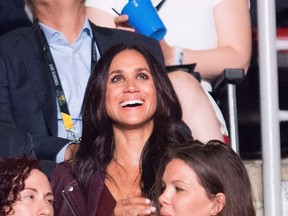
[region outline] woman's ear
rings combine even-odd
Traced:
[[[213,205],[211,210],[210,215],[215,216],[219,214],[221,212],[225,205],[226,199],[225,194],[223,193],[217,193],[215,197],[213,199]]]

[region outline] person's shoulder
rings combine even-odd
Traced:
[[[35,30],[35,27],[33,26],[28,26],[26,27],[22,27],[14,29],[5,33],[1,35],[0,34],[1,39],[3,37],[7,37],[16,36],[20,34],[25,34],[30,33],[30,32]]]
[[[53,171],[53,175],[56,176],[58,175],[63,176],[63,174],[69,175],[72,174],[71,167],[72,169],[72,160],[68,161],[65,161],[57,164],[55,170]]]
[[[59,182],[70,182],[74,180],[75,179],[71,169],[72,167],[72,161],[65,161],[56,165],[56,167],[53,172],[51,176],[52,183],[53,182],[59,184]]]
[[[5,34],[0,35],[0,42],[2,42],[4,44],[11,43],[15,43],[15,40],[20,39],[24,37],[29,37],[29,38],[33,36],[34,35],[33,32],[35,32],[35,27],[31,26],[27,27],[25,27],[17,28],[8,32],[4,33]]]
[[[71,163],[70,161],[66,161],[56,165],[56,167],[52,173],[51,178],[51,183],[52,189],[55,193],[55,194],[59,192],[59,193],[68,185],[74,185],[74,184],[78,185],[77,181],[72,172],[71,167]]]
[[[136,44],[144,47],[150,51],[158,60],[162,64],[164,65],[164,59],[162,51],[159,42],[156,40],[148,37],[141,34],[124,30],[112,28],[103,27],[97,26],[90,22],[91,28],[95,37],[95,39],[98,43],[96,44],[101,48],[100,51],[104,52],[112,46],[120,43],[131,44]]]
[[[154,39],[148,37],[138,33],[132,32],[125,30],[113,28],[111,28],[99,26],[96,25],[91,22],[90,23],[92,30],[107,36],[116,36],[119,40],[122,39],[126,41],[127,43],[127,37],[130,38],[134,38],[138,40],[138,39],[142,41],[146,41],[150,43],[154,43],[158,44],[158,42]]]

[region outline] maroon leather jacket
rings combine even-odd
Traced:
[[[96,216],[98,210],[102,192],[104,187],[104,180],[99,174],[95,173],[92,177],[89,186],[90,190],[87,199],[88,201],[85,205],[83,193],[80,190],[79,184],[73,175],[71,171],[71,164],[68,162],[63,162],[57,166],[51,177],[51,183],[55,201],[54,202],[54,206],[55,216]]]

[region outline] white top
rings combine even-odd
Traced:
[[[159,14],[163,22],[167,29],[167,33],[165,37],[166,41],[172,46],[177,46],[190,49],[199,50],[215,48],[217,45],[217,37],[213,14],[213,9],[221,0],[166,0],[162,8],[160,9]],[[86,6],[98,8],[114,15],[116,15],[112,8],[114,8],[121,13],[121,11],[128,0],[86,0]],[[162,0],[152,0],[153,5],[156,6]],[[182,11],[176,14],[172,11]],[[207,26],[204,29],[203,26]]]
[[[165,39],[170,46],[176,46],[196,50],[203,50],[217,48],[217,34],[214,19],[213,8],[223,0],[167,0],[160,9],[159,14],[163,22],[167,29],[167,34],[165,35]],[[86,6],[94,7],[102,10],[117,16],[112,9],[113,8],[120,13],[125,5],[128,3],[128,0],[86,0]],[[211,92],[212,88],[210,83],[202,79],[201,85],[207,90]],[[151,0],[154,6],[158,5],[161,0]],[[181,11],[181,13],[174,13],[174,11]]]

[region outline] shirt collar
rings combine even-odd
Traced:
[[[55,34],[57,34],[61,33],[61,32],[50,27],[40,22],[39,23],[39,24],[49,44]],[[91,27],[87,17],[86,16],[82,29],[79,34],[77,39],[75,40],[79,40],[78,39],[83,32],[86,32],[88,36],[92,39],[93,37],[93,35]]]

